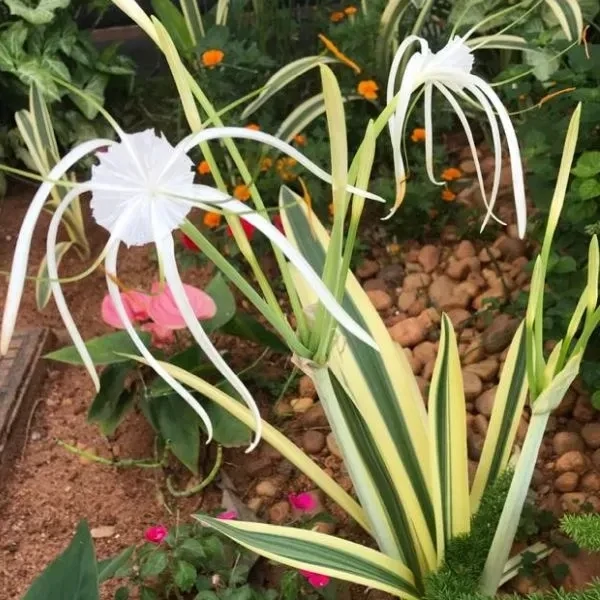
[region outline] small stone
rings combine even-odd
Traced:
[[[398,323],[389,329],[389,332],[392,338],[402,346],[406,346],[410,347],[415,346],[425,340],[427,329],[418,317],[413,317],[404,320]]]
[[[600,449],[594,452],[592,456],[592,462],[595,468],[600,470]]]
[[[413,350],[412,353],[415,359],[419,360],[423,364],[427,363],[431,361],[435,361],[437,355],[437,351],[436,344],[428,341],[424,341],[416,346]]]
[[[429,389],[429,383],[427,380],[420,376],[416,376],[415,378],[425,404],[427,404],[428,393]]]
[[[495,242],[494,246],[500,251],[502,257],[506,260],[511,261],[525,255],[527,249],[524,241],[517,238],[517,239],[505,236],[502,236]]]
[[[582,427],[581,431],[581,435],[587,446],[592,449],[596,449],[600,448],[600,423],[596,422],[592,423],[587,423]]]
[[[412,372],[416,375],[418,375],[423,367],[423,363],[421,361],[414,357],[412,350],[409,348],[403,348],[405,355],[410,365]]]
[[[448,301],[454,294],[456,284],[452,279],[445,275],[441,275],[429,286],[429,296],[433,304],[444,310]]]
[[[483,248],[480,252],[478,258],[483,263],[490,263],[493,259],[496,260],[500,258],[501,254],[500,249],[492,247],[490,248]]]
[[[586,502],[587,494],[582,492],[571,492],[569,493],[565,493],[561,496],[560,501],[561,506],[562,510],[571,513],[577,513],[581,511],[582,505]]]
[[[478,461],[480,458],[482,453],[484,442],[484,438],[483,436],[468,429],[467,432],[467,445],[468,455],[471,460]]]
[[[278,496],[279,492],[278,488],[272,480],[268,479],[262,481],[257,484],[255,490],[257,495],[265,497],[274,498]]]
[[[318,521],[313,524],[311,528],[314,531],[328,535],[334,535],[336,531],[336,527],[335,523],[331,522],[323,521]]]
[[[476,173],[476,166],[475,161],[471,159],[467,159],[462,161],[459,166],[459,169],[466,175],[472,175]]]
[[[113,537],[115,533],[115,526],[99,526],[91,529],[91,537],[94,539],[100,539]]]
[[[263,503],[263,499],[259,497],[253,497],[248,500],[247,505],[250,510],[254,513],[256,514],[260,509],[261,508]]]
[[[302,425],[306,428],[322,427],[327,425],[328,423],[327,419],[325,415],[324,410],[320,402],[314,405],[304,413],[302,414],[301,421]]]
[[[487,390],[480,395],[475,402],[476,410],[481,414],[489,418],[492,413],[497,386],[495,386]]]
[[[454,255],[458,261],[462,259],[476,256],[476,251],[472,243],[467,240],[462,240],[457,246],[455,250]]]
[[[474,373],[467,371],[463,370],[463,383],[465,398],[468,401],[473,400],[481,395],[482,390],[483,386],[481,379]]]
[[[416,291],[412,290],[402,291],[398,297],[397,306],[402,312],[407,312],[408,308],[412,305],[417,301],[418,295]]]
[[[472,427],[474,431],[484,437],[487,433],[489,425],[488,420],[485,416],[481,414],[477,414],[473,419],[472,423]]]
[[[600,577],[600,562],[598,559],[598,554],[581,550],[574,557],[571,553],[567,554],[559,549],[555,549],[548,558],[548,566],[551,570],[560,565],[568,573],[566,577],[560,581],[560,587],[567,592],[578,592],[575,594],[564,594],[565,597],[574,597],[587,595],[587,589],[589,585]],[[591,504],[593,496],[587,502]],[[590,596],[596,593],[591,591]]]
[[[289,503],[286,501],[279,501],[272,506],[269,510],[269,519],[271,523],[280,525],[284,523],[288,520],[291,511]]]
[[[31,436],[31,441],[34,442],[39,441],[41,438],[42,437],[40,432],[36,431],[32,431]]]
[[[461,359],[463,365],[468,365],[475,364],[483,360],[485,356],[485,353],[482,342],[481,338],[479,336],[475,338],[468,344],[463,352],[460,352]]]
[[[499,364],[497,359],[492,357],[476,363],[470,364],[464,370],[473,373],[479,377],[483,381],[487,382],[493,380],[497,375],[499,368]]]
[[[304,432],[302,439],[302,446],[305,451],[310,454],[317,454],[322,451],[326,444],[326,436],[320,431],[312,430]]]
[[[575,472],[569,471],[563,473],[556,479],[554,483],[554,487],[557,491],[562,492],[573,492],[577,487],[579,480],[579,475]]]
[[[330,453],[338,458],[342,458],[341,452],[333,433],[329,433],[327,436],[326,441],[327,448],[329,449]]]
[[[593,420],[596,412],[591,403],[589,397],[582,395],[578,396],[578,397],[573,410],[573,418],[582,423],[587,423]]]
[[[554,410],[552,414],[558,417],[568,416],[571,415],[576,403],[577,399],[577,394],[573,389],[569,388],[560,403],[558,407]]]
[[[495,286],[486,290],[474,299],[472,303],[473,308],[479,311],[483,310],[491,301],[502,301],[506,299],[506,291],[502,283],[498,282]],[[512,339],[511,335],[505,345],[508,345]]]
[[[392,297],[387,292],[380,290],[369,290],[367,294],[373,305],[375,309],[379,311],[383,311],[388,309],[392,307],[393,302]]]
[[[300,414],[308,411],[314,404],[314,400],[310,397],[303,397],[301,398],[297,398],[290,400],[290,405],[294,413]]]
[[[386,283],[390,285],[395,287],[401,284],[404,277],[404,269],[401,265],[397,264],[391,264],[385,266],[380,270],[379,274],[379,278],[383,279]]]
[[[380,266],[378,262],[373,260],[365,259],[361,263],[356,270],[356,274],[359,278],[363,279],[367,279],[375,276],[380,270]]]
[[[478,266],[477,258],[464,258],[459,260],[451,257],[446,268],[446,274],[450,277],[457,280],[462,280],[466,278],[473,268]]]
[[[600,474],[592,471],[587,473],[582,477],[581,484],[581,489],[585,491],[592,492],[596,492],[600,491]]]
[[[431,379],[433,372],[435,368],[435,360],[431,360],[424,364],[424,366],[421,375],[422,378],[429,382]]]
[[[493,324],[483,332],[482,337],[483,347],[488,354],[495,354],[500,352],[506,348],[510,343],[519,325],[518,320],[505,314],[501,314],[495,317]]]
[[[307,375],[303,375],[299,380],[298,389],[299,396],[302,397],[315,399],[317,395],[316,389],[314,384],[311,378]]]
[[[417,290],[427,287],[431,282],[431,277],[429,274],[421,273],[413,273],[406,275],[402,283],[402,291],[406,291]]]
[[[387,291],[388,286],[384,280],[380,278],[373,278],[366,280],[363,284],[363,288],[365,292],[373,290],[380,290]]]
[[[447,315],[451,322],[454,328],[457,329],[471,317],[471,313],[464,309],[459,308],[455,308],[448,311]]]
[[[440,257],[440,251],[439,247],[429,244],[424,246],[419,250],[418,261],[422,266],[425,273],[430,273],[435,270],[439,263]]]
[[[570,451],[577,451],[582,452],[585,448],[584,442],[579,434],[575,432],[561,431],[554,435],[552,443],[554,452],[556,455],[561,456]]]
[[[409,317],[415,317],[421,314],[426,308],[426,303],[425,296],[421,295],[408,307],[407,312]]]
[[[555,464],[555,471],[561,473],[569,471],[573,471],[580,474],[586,471],[589,465],[586,457],[581,451],[571,450],[559,457]]]

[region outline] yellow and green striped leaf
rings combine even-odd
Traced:
[[[45,255],[40,264],[36,280],[35,290],[36,304],[39,311],[43,310],[49,301],[51,296],[51,289],[47,265],[47,259]],[[59,266],[62,259],[66,253],[72,246],[74,242],[66,241],[56,243],[55,252],[57,266]]]
[[[524,324],[522,323],[516,332],[511,344],[502,370],[498,387],[496,392],[491,416],[479,464],[471,491],[471,511],[476,512],[483,494],[489,485],[507,468],[527,395],[528,387],[526,368],[526,341]]]
[[[469,532],[471,513],[469,505],[469,492],[465,413],[466,409],[460,359],[455,334],[448,316],[444,314],[441,321],[441,334],[438,353],[431,382],[428,401],[430,454],[431,458],[434,508],[436,515],[436,524],[438,559],[440,565],[443,561],[445,545],[454,537]]]
[[[412,0],[389,0],[382,14],[380,22],[379,34],[376,43],[376,63],[378,71],[382,73],[387,72],[391,61],[391,56],[394,52],[398,43],[397,36],[399,22],[404,13],[410,6]]]
[[[296,569],[301,569],[380,590],[401,598],[415,600],[419,597],[412,574],[403,563],[367,547],[332,536],[304,529],[278,526],[252,522],[220,520],[203,515],[193,515],[199,522],[228,537],[253,552]]]

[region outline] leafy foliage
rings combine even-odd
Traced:
[[[596,514],[582,514],[578,515],[572,514],[568,514],[563,517],[561,521],[561,529],[576,542],[581,547],[594,552],[600,552],[600,517]]]

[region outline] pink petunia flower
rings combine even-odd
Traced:
[[[325,575],[320,574],[305,570],[299,570],[299,573],[307,580],[309,584],[316,588],[322,588],[327,586],[330,582],[330,577]]]
[[[226,511],[219,514],[218,514],[216,518],[220,520],[236,520],[238,517],[237,511],[233,510],[229,510],[231,511]]]
[[[159,348],[167,347],[175,342],[175,336],[173,330],[159,325],[153,322],[149,322],[142,325],[141,329],[151,333],[151,342],[154,347]]]
[[[152,294],[154,294],[150,299],[148,313],[150,318],[158,325],[164,328],[171,329],[180,329],[188,327],[177,307],[172,293],[169,287],[158,282],[152,284]],[[183,284],[186,295],[192,306],[195,316],[199,319],[208,319],[214,316],[216,312],[216,306],[212,298],[202,290],[191,285]]]
[[[150,297],[146,294],[132,290],[120,293],[128,318],[135,322],[143,322],[149,318],[148,309]],[[120,329],[124,328],[123,324],[116,311],[116,309],[108,293],[103,299],[101,307],[101,316],[105,323],[115,328]]]
[[[166,538],[168,534],[168,530],[165,526],[161,525],[156,525],[147,529],[144,535],[146,541],[157,544],[159,544]]]
[[[318,504],[316,497],[311,493],[307,492],[303,492],[298,494],[292,493],[288,494],[288,499],[293,508],[303,512],[309,512],[314,511]]]

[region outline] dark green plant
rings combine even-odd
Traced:
[[[600,552],[600,516],[596,514],[570,514],[564,516],[561,521],[561,529],[581,547],[592,552]]]

